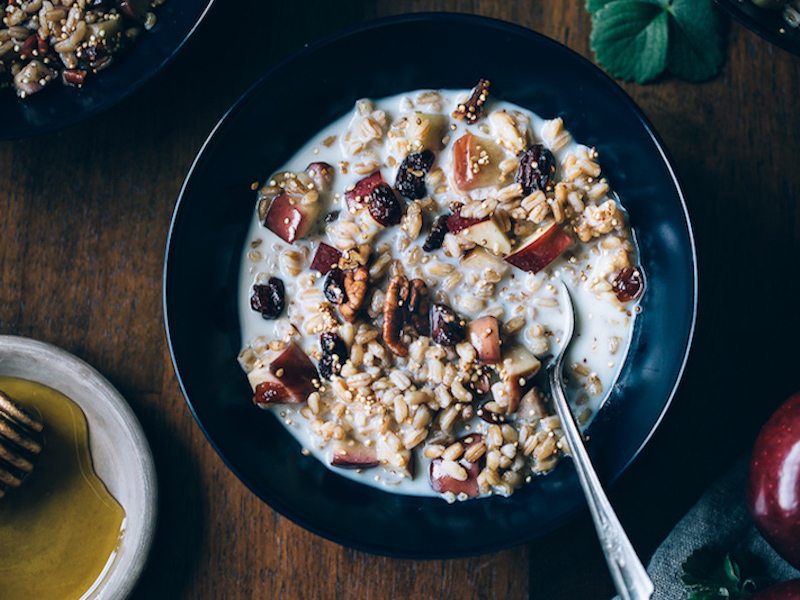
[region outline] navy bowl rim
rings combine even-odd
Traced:
[[[717,4],[730,15],[733,19],[771,44],[779,48],[796,56],[800,56],[800,42],[796,41],[792,42],[790,38],[774,30],[763,25],[761,21],[752,17],[742,10],[737,5],[737,0],[715,0]]]
[[[72,116],[62,120],[57,123],[49,122],[41,126],[30,127],[20,134],[6,135],[0,127],[0,141],[9,141],[25,139],[62,130],[93,118],[104,113],[130,97],[163,70],[177,56],[205,19],[216,0],[207,0],[205,6],[191,28],[183,37],[179,43],[165,58],[146,74],[127,85],[120,94],[113,96],[108,96],[90,109],[85,111],[79,111]]]
[[[193,162],[181,187],[172,216],[166,242],[162,287],[162,296],[165,331],[172,365],[183,396],[196,423],[209,443],[229,470],[257,497],[283,516],[312,533],[344,546],[375,554],[397,558],[432,559],[462,558],[496,551],[529,542],[533,536],[523,534],[517,539],[481,547],[479,551],[470,551],[429,554],[423,549],[413,552],[405,552],[392,548],[371,545],[344,538],[329,529],[311,523],[296,514],[291,507],[276,501],[270,494],[256,488],[223,453],[203,425],[187,392],[177,364],[172,341],[168,304],[167,279],[174,231],[187,187],[198,165],[217,134],[242,107],[251,94],[277,71],[300,57],[336,42],[340,39],[371,29],[401,23],[429,20],[478,23],[512,33],[536,37],[542,42],[564,49],[596,71],[599,76],[606,79],[621,101],[628,104],[655,145],[673,181],[684,217],[690,248],[692,277],[691,322],[686,336],[684,355],[675,381],[659,415],[639,447],[608,485],[617,480],[630,466],[654,434],[670,406],[682,379],[688,360],[696,327],[698,302],[698,271],[695,239],[682,187],[669,154],[662,140],[640,108],[618,84],[595,64],[567,46],[534,30],[509,22],[473,14],[452,12],[420,12],[380,18],[354,25],[305,44],[302,48],[269,68],[251,85],[223,115],[203,143]],[[546,531],[553,531],[578,515],[577,509],[560,520],[554,520]]]

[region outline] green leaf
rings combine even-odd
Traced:
[[[717,74],[725,58],[725,37],[723,33],[723,23],[717,8],[711,0],[672,0],[668,10],[670,14],[668,68],[670,72],[679,77],[691,81],[703,81],[711,78]]]
[[[730,554],[726,554],[724,561],[724,570],[726,575],[731,582],[738,585],[740,582],[740,572],[739,567],[735,561],[732,558]]]
[[[614,0],[587,0],[586,5],[588,12],[593,15],[608,4]]]
[[[611,0],[594,15],[591,45],[598,61],[613,75],[622,79],[642,83],[652,80],[663,72],[667,64],[669,27],[668,14],[658,0]]]

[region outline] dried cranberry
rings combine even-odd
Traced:
[[[252,309],[260,313],[264,319],[272,320],[277,318],[283,312],[285,305],[285,290],[283,282],[278,278],[273,277],[269,279],[266,284],[257,284],[253,286],[253,292],[250,303]]]
[[[344,284],[345,275],[342,270],[337,267],[331,269],[327,275],[324,284],[324,292],[325,296],[332,304],[341,305],[347,301],[347,295],[345,291]]]
[[[396,225],[400,223],[403,213],[403,205],[394,190],[387,183],[382,183],[374,187],[370,196],[369,209],[370,215],[380,224],[386,226]]]
[[[430,231],[423,245],[423,250],[429,252],[438,249],[442,247],[445,236],[448,232],[448,215],[439,215],[434,221]]]
[[[410,154],[403,161],[399,167],[395,181],[395,187],[400,194],[405,197],[412,200],[424,197],[427,193],[425,182],[425,176],[430,169],[436,156],[429,150],[424,150],[423,152]]]
[[[556,162],[552,153],[542,145],[537,144],[524,151],[519,158],[519,166],[517,171],[515,181],[521,184],[524,194],[529,194],[537,190],[546,190],[550,185],[555,174],[556,166]]]
[[[629,302],[639,297],[643,289],[644,285],[642,274],[639,267],[626,267],[622,269],[613,282],[612,287],[618,299],[622,302]]]
[[[342,366],[348,357],[348,350],[344,342],[336,333],[330,332],[326,332],[320,335],[320,345],[322,352],[322,356],[319,363],[319,374],[325,379],[330,380],[332,376],[340,373]]]
[[[430,311],[430,326],[433,340],[438,344],[445,346],[454,346],[465,339],[466,335],[464,321],[449,306],[442,304],[434,304]]]

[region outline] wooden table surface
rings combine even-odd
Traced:
[[[55,134],[0,145],[0,332],[29,336],[59,345],[95,365],[123,392],[141,420],[154,450],[160,481],[160,522],[153,554],[135,598],[481,598],[588,599],[609,597],[612,589],[587,516],[544,539],[492,555],[453,561],[399,561],[349,550],[310,534],[265,506],[229,473],[196,426],[178,389],[166,347],[161,308],[162,257],[169,220],[180,184],[203,140],[227,107],[270,65],[319,35],[378,16],[424,10],[474,12],[519,23],[544,33],[588,56],[589,19],[580,0],[389,0],[325,2],[248,0],[219,3],[177,60],[143,90],[99,118]],[[701,276],[699,325],[689,366],[674,404],[652,442],[610,494],[642,555],[648,556],[708,484],[748,450],[759,424],[782,399],[798,388],[796,340],[800,333],[796,299],[800,237],[800,102],[800,61],[733,23],[727,62],[719,78],[699,86],[669,79],[647,86],[624,85],[665,139],[682,177],[698,243]],[[245,18],[232,5],[249,7]]]

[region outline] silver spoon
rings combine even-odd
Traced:
[[[584,492],[613,581],[622,600],[648,600],[654,592],[654,586],[625,532],[602,487],[584,445],[580,431],[574,419],[564,391],[562,375],[564,358],[574,333],[575,316],[572,301],[566,285],[561,281],[563,302],[566,312],[566,321],[561,350],[548,367],[548,375],[556,411],[560,419],[579,479]]]

